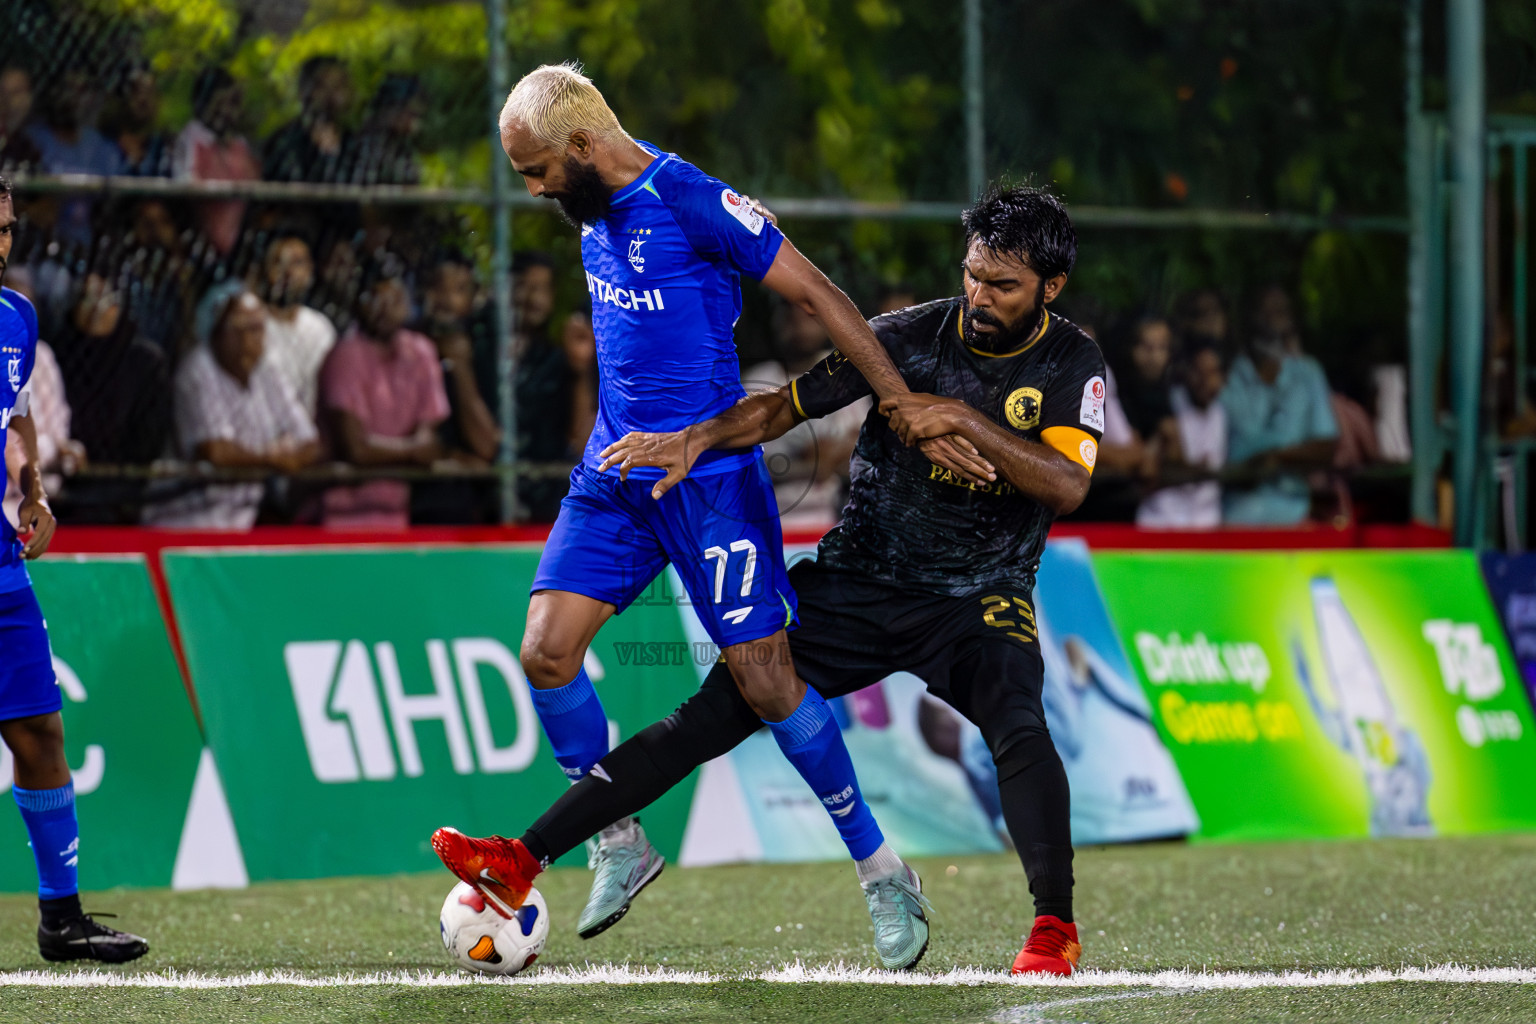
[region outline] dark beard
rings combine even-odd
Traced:
[[[1019,321],[1012,329],[1008,328],[993,314],[985,310],[974,309],[965,301],[962,313],[963,332],[966,344],[975,349],[991,353],[1009,352],[1023,346],[1039,327],[1044,307],[1042,282],[1037,294],[1033,309],[1021,316]],[[999,329],[995,333],[983,334],[975,330],[975,323],[983,323]]]
[[[612,193],[594,166],[582,164],[568,155],[563,162],[567,180],[565,190],[553,197],[558,203],[566,220],[573,226],[578,228],[585,223],[594,223],[606,217],[611,209]]]

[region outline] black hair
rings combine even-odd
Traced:
[[[510,271],[514,274],[519,274],[532,267],[544,267],[553,270],[554,266],[553,260],[549,253],[541,250],[521,250],[513,254]]]
[[[236,84],[235,79],[226,69],[216,66],[211,66],[203,69],[195,78],[192,93],[192,102],[195,115],[201,118],[208,104],[215,94]]]
[[[1220,365],[1225,369],[1227,362],[1227,357],[1222,345],[1219,340],[1204,335],[1194,335],[1184,341],[1180,355],[1180,361],[1187,365],[1192,364],[1195,358],[1200,354],[1208,351],[1216,356]]]
[[[9,179],[0,173],[0,196],[8,196],[12,195],[12,185]]]
[[[307,93],[312,86],[315,79],[321,72],[330,68],[346,68],[340,58],[334,55],[324,54],[310,57],[304,61],[299,70],[298,81],[301,93]]]
[[[376,250],[363,261],[360,274],[358,295],[360,299],[382,283],[395,280],[404,281],[406,274],[406,266],[399,256],[386,250]]]
[[[418,96],[421,92],[421,84],[418,76],[411,74],[393,72],[387,74],[379,86],[371,102],[371,107],[374,111],[403,107]]]
[[[474,274],[477,268],[475,262],[461,249],[451,246],[445,246],[438,249],[433,255],[429,263],[426,277],[427,281],[435,281],[443,268],[452,266],[463,268]]]
[[[976,203],[962,214],[967,244],[976,239],[994,252],[1018,259],[1045,280],[1072,272],[1077,252],[1077,237],[1069,215],[1059,199],[1045,190],[1031,186],[998,184],[992,186]]]

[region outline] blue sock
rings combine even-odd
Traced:
[[[813,689],[807,688],[806,695],[797,709],[783,722],[766,722],[781,749],[826,808],[854,860],[862,860],[874,854],[884,842],[883,835],[860,791],[853,766],[840,730],[825,700]]]
[[[59,788],[46,790],[30,790],[13,786],[13,794],[28,832],[38,871],[40,900],[57,899],[77,894],[78,833],[73,782]]]
[[[584,667],[572,681],[561,687],[549,689],[530,688],[533,704],[558,762],[571,782],[579,781],[609,749],[609,733],[606,715]]]

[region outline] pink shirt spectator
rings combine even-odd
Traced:
[[[261,174],[260,163],[246,140],[238,136],[223,141],[201,121],[190,121],[177,138],[173,159],[173,174],[177,179],[197,181],[259,181]],[[203,202],[198,207],[199,225],[211,243],[221,255],[228,255],[238,240],[246,204],[238,199]]]
[[[450,412],[436,348],[424,335],[401,329],[388,346],[375,343],[353,327],[338,341],[326,359],[320,375],[320,403],[325,410],[342,410],[356,417],[368,434],[405,439],[423,425],[435,426],[447,418]],[[399,481],[375,480],[359,485],[328,489],[323,500],[325,525],[347,528],[360,527],[404,528],[409,520],[409,485]]]

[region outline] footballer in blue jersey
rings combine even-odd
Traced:
[[[81,910],[77,882],[79,843],[72,779],[63,748],[62,699],[53,669],[46,627],[24,563],[45,553],[56,526],[42,485],[28,386],[39,340],[36,312],[24,296],[2,285],[17,222],[10,183],[0,177],[0,359],[6,375],[0,382],[0,446],[5,452],[7,480],[16,479],[22,495],[16,527],[0,515],[0,736],[14,759],[13,796],[27,829],[39,876],[39,950],[50,961],[89,959],[107,962],[133,961],[148,951],[148,943],[140,937],[103,926]]]
[[[596,424],[546,545],[533,586],[521,658],[536,709],[560,765],[574,783],[590,772],[602,779],[610,741],[606,716],[583,666],[587,650],[602,624],[633,602],[669,564],[675,569],[702,624],[718,645],[743,696],[826,808],[854,860],[875,924],[877,953],[885,967],[911,967],[927,947],[928,929],[917,875],[891,851],[861,793],[839,729],[826,703],[795,671],[786,634],[797,625],[795,594],[787,578],[773,489],[759,448],[698,452],[687,478],[608,459],[608,450],[628,435],[680,431],[744,400],[733,333],[742,308],[740,277],[752,277],[821,320],[838,349],[864,374],[876,394],[900,407],[910,393],[853,302],[797,251],[757,204],[683,159],[626,135],[598,89],[572,64],[533,70],[512,91],[499,119],[503,150],[533,196],[555,201],[579,232],[598,356],[599,408]],[[532,832],[517,840],[471,838],[440,828],[432,843],[447,866],[506,914],[519,906],[547,854]],[[636,821],[627,817],[599,834],[592,858],[597,879],[577,930],[587,938],[614,924],[663,864]]]

